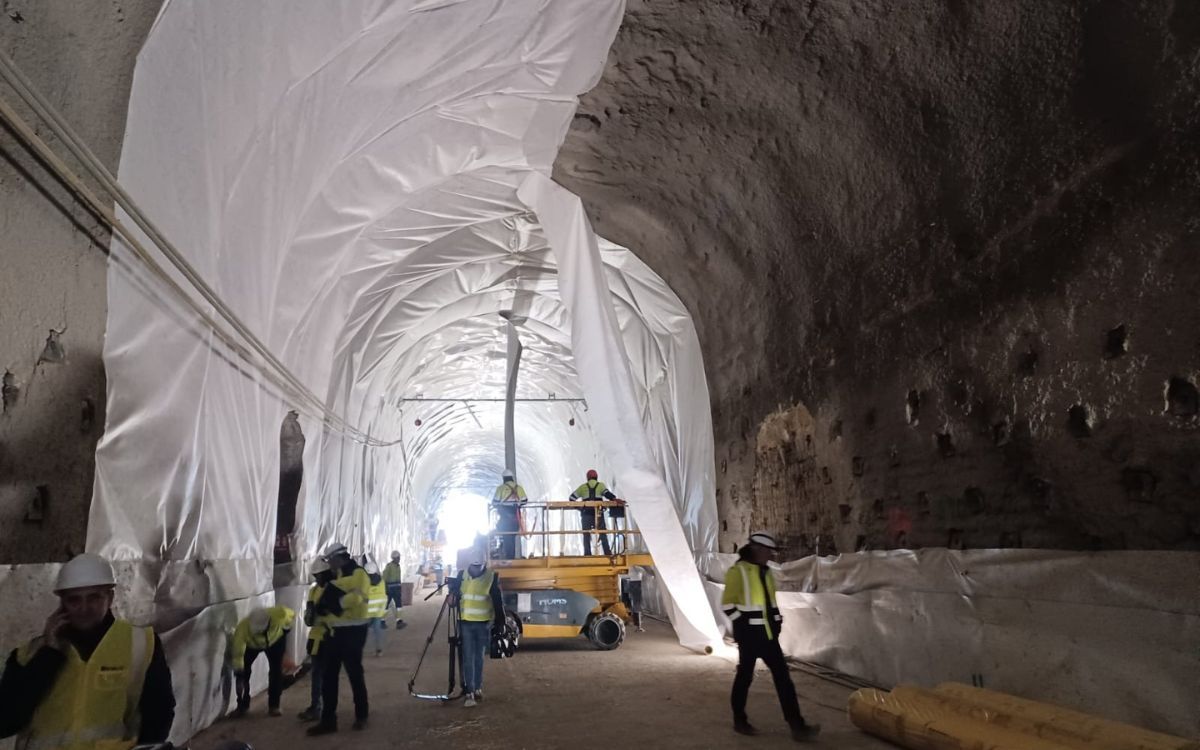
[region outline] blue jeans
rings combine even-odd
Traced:
[[[370,621],[369,630],[374,649],[378,653],[383,650],[383,644],[385,625],[383,618],[374,618]]]
[[[482,689],[484,655],[490,644],[491,622],[460,621],[460,632],[462,643],[462,657],[463,687],[465,692],[471,693]]]

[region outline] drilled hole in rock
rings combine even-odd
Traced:
[[[855,550],[859,552],[866,551],[868,547],[867,538],[865,535],[857,535],[855,543]]]
[[[916,390],[910,390],[907,395],[906,400],[906,418],[909,425],[916,426],[919,422],[921,399],[919,392]]]
[[[1006,444],[1009,440],[1010,429],[1007,421],[1003,420],[992,425],[991,430],[992,440],[995,446],[1000,446]]]
[[[873,511],[876,519],[884,519],[886,516],[884,506],[884,500],[880,498],[873,501]]]
[[[891,446],[889,453],[889,466],[894,468],[901,466],[901,458],[899,450],[896,446]]]
[[[944,458],[953,457],[956,453],[956,449],[954,444],[952,435],[949,433],[938,433],[936,437],[937,446],[939,454]]]
[[[1143,467],[1128,467],[1122,470],[1121,483],[1128,499],[1137,502],[1149,502],[1153,499],[1156,492],[1158,481],[1157,477],[1150,469]]]
[[[838,440],[842,435],[842,431],[843,427],[842,422],[839,418],[831,424],[829,431],[829,441],[832,442]]]
[[[722,520],[722,531],[727,533],[728,529],[728,521],[726,520]]]
[[[917,504],[918,510],[921,515],[926,516],[931,513],[931,503],[927,492],[923,491],[917,492]]]
[[[821,477],[824,484],[831,484],[833,480],[832,479],[831,474],[828,467],[822,467],[820,471]]]
[[[17,384],[16,377],[11,371],[6,370],[2,379],[2,386],[0,386],[0,396],[2,396],[3,411],[7,411],[16,405],[20,394],[20,386]]]
[[[964,549],[964,537],[962,529],[950,528],[947,533],[947,548],[955,550],[960,550]]]
[[[1105,336],[1104,359],[1115,359],[1125,354],[1128,350],[1128,337],[1127,330],[1125,325],[1120,325],[1108,331]]]
[[[865,471],[865,460],[863,457],[855,456],[852,460],[852,472],[855,477],[861,477]]]
[[[864,423],[867,429],[873,429],[877,423],[877,411],[875,408],[871,408],[866,414],[864,418]]]
[[[969,513],[977,515],[984,513],[986,509],[985,495],[982,489],[978,487],[967,487],[963,496],[965,508]]]
[[[1017,371],[1020,375],[1030,376],[1035,373],[1039,360],[1039,353],[1035,350],[1031,348],[1022,354],[1018,360]]]
[[[1172,377],[1168,382],[1166,390],[1166,412],[1171,416],[1181,418],[1194,418],[1200,410],[1200,393],[1192,382],[1180,377]]]
[[[1071,435],[1077,438],[1082,438],[1091,437],[1093,430],[1092,418],[1088,409],[1085,405],[1077,404],[1071,407],[1068,412],[1067,428]]]
[[[840,519],[843,524],[847,524],[851,521],[852,506],[848,504],[839,504],[838,509],[839,509]]]

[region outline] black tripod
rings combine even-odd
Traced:
[[[461,637],[459,631],[459,614],[456,596],[450,595],[443,602],[420,657],[408,684],[408,689],[411,696],[424,700],[453,701],[465,696],[461,690],[456,691],[461,685]],[[448,688],[445,694],[429,694],[417,692],[415,688],[416,681],[424,660],[435,637],[442,620],[446,615],[448,610],[450,615],[447,621],[447,641],[449,645],[448,674]],[[444,589],[444,583],[424,598],[426,601]],[[451,604],[452,598],[456,603]]]

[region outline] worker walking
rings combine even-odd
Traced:
[[[368,575],[370,583],[368,606],[369,630],[376,658],[383,654],[385,624],[383,619],[386,613],[387,605],[386,585],[375,561],[372,555],[364,555],[361,563]]]
[[[603,500],[618,501],[617,497],[599,480],[597,470],[589,469],[586,475],[587,481],[578,487],[569,497],[569,501],[589,501],[593,502]],[[588,556],[592,555],[592,530],[598,529],[602,532],[607,531],[602,507],[584,507],[579,509],[583,533],[584,555]],[[599,533],[600,545],[606,557],[612,554],[607,533]]]
[[[762,659],[771,672],[784,716],[791,728],[793,739],[801,743],[815,738],[820,730],[820,726],[807,724],[801,713],[798,700],[778,638],[782,625],[782,617],[776,603],[776,587],[774,577],[767,565],[779,548],[775,540],[766,533],[754,533],[739,553],[740,560],[727,571],[722,601],[723,609],[733,624],[734,637],[739,647],[739,659],[731,695],[735,732],[752,736],[758,732],[749,722],[746,712],[747,699],[757,660]]]
[[[501,549],[502,559],[512,560],[518,558],[518,537],[516,533],[520,531],[520,509],[527,501],[527,496],[523,487],[517,483],[512,470],[506,470],[503,475],[503,482],[494,491],[493,505],[497,513],[497,521],[496,530],[505,534],[501,537]]]
[[[489,649],[492,634],[504,628],[504,612],[499,578],[494,571],[487,567],[485,550],[482,545],[477,544],[471,548],[471,562],[452,582],[451,596],[456,598],[459,609],[463,688],[466,697],[465,706],[472,707],[483,698],[482,688],[484,653]]]
[[[368,625],[368,604],[370,596],[370,580],[365,570],[355,562],[344,544],[334,543],[327,548],[325,557],[333,573],[333,580],[325,586],[315,608],[316,616],[323,617],[329,630],[322,644],[324,667],[322,678],[322,712],[320,722],[306,731],[311,737],[338,731],[337,716],[340,673],[344,665],[353,696],[355,716],[353,729],[366,729],[369,711],[368,698],[362,663]]]
[[[250,704],[250,681],[254,662],[260,654],[266,653],[268,664],[268,715],[274,717],[281,716],[280,703],[283,686],[283,663],[287,639],[295,619],[295,611],[285,606],[274,606],[254,610],[236,626],[233,637],[233,663],[237,701],[237,707],[233,717],[245,716]]]
[[[306,651],[310,664],[310,705],[297,716],[303,721],[314,721],[320,719],[322,704],[322,689],[324,662],[324,656],[321,647],[328,630],[325,619],[316,614],[316,606],[322,595],[324,588],[332,579],[332,573],[327,562],[319,558],[312,563],[311,570],[314,582],[308,593],[303,619],[305,624],[310,628],[306,646]]]
[[[110,563],[95,554],[81,554],[61,567],[54,590],[60,604],[46,620],[43,633],[9,655],[0,680],[0,738],[18,734],[17,748],[125,748],[137,743],[161,743],[167,741],[174,718],[175,704],[171,676],[161,642],[151,628],[137,626],[115,618],[111,610],[115,594],[115,580]]]
[[[394,604],[395,620],[395,630],[402,630],[407,624],[401,619],[402,597],[402,589],[403,575],[400,561],[401,555],[399,551],[392,551],[391,560],[385,567],[383,571],[383,577],[386,588],[386,609],[391,610]]]

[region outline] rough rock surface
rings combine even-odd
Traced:
[[[904,546],[1197,549],[1200,545],[1200,426],[1197,421],[1200,166],[1199,5],[1168,0],[1063,3],[864,0],[852,3],[751,0],[632,0],[600,85],[584,99],[557,166],[556,178],[583,197],[599,233],[632,248],[672,285],[698,321],[714,408],[722,551],[730,551],[751,526],[768,525],[786,535],[793,554]]]
[[[101,358],[106,318],[107,233],[6,130],[0,130],[0,373],[3,377],[3,409],[0,415],[0,563],[26,563],[64,560],[83,549],[93,479],[95,446],[104,428],[105,380]],[[130,0],[89,3],[86,13],[74,0],[0,0],[0,46],[38,87],[111,171],[116,171],[135,58],[162,0]],[[17,108],[45,139],[53,136],[23,107]],[[17,107],[18,97],[0,82],[0,97]]]

